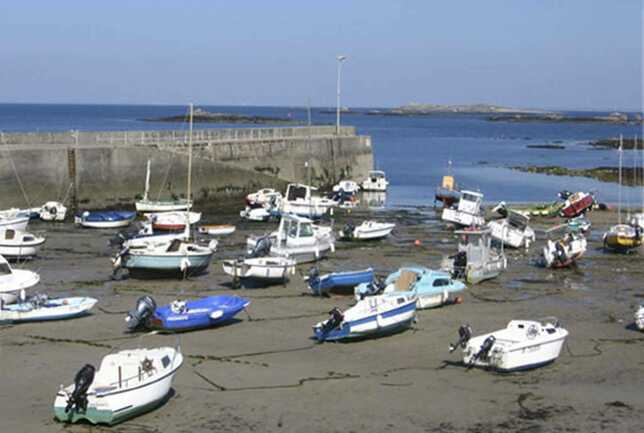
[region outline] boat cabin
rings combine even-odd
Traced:
[[[470,214],[475,215],[479,214],[479,213],[483,198],[483,194],[478,192],[462,190],[461,197],[458,206],[458,211],[461,212]]]
[[[302,201],[310,200],[313,191],[318,189],[308,185],[300,184],[288,184],[286,192],[286,201],[295,201],[299,200]]]
[[[278,230],[278,243],[291,240],[299,239],[314,238],[313,222],[306,218],[285,214],[280,221],[280,226]]]

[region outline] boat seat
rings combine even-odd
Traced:
[[[417,280],[417,275],[414,271],[402,270],[399,277],[395,283],[395,291],[410,291],[411,287]]]

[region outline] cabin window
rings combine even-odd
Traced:
[[[170,360],[168,356],[167,355],[163,357],[161,361],[163,366],[163,368],[167,368],[171,361]]]
[[[474,195],[465,193],[462,194],[462,199],[465,201],[476,202],[478,199],[478,197]]]
[[[312,237],[313,235],[313,229],[311,224],[301,224],[300,227],[300,237]]]
[[[0,275],[7,275],[12,273],[8,263],[0,263]]]
[[[449,285],[450,283],[448,279],[440,278],[441,279],[436,279],[433,283],[433,287],[440,287]]]
[[[397,303],[400,304],[404,303],[404,298],[397,298]]]
[[[7,240],[11,240],[15,238],[15,231],[12,229],[7,229],[5,232],[5,239]]]
[[[287,232],[288,236],[293,238],[297,237],[297,224],[290,224]]]

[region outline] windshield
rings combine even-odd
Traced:
[[[309,237],[313,236],[313,229],[311,224],[307,223],[302,223],[300,226],[300,237]]]
[[[12,273],[11,270],[11,269],[8,264],[9,263],[0,263],[0,275],[7,275]]]

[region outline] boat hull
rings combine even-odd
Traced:
[[[309,279],[307,283],[312,294],[320,296],[328,293],[333,289],[350,288],[352,293],[354,287],[360,284],[367,284],[373,281],[374,277],[374,272],[372,268],[360,271],[333,273]]]
[[[188,210],[192,207],[192,203],[185,201],[139,201],[135,203],[135,205],[137,212],[142,213],[167,212],[172,211],[177,211]]]
[[[225,273],[235,278],[249,279],[269,281],[275,281],[286,280],[289,274],[295,274],[296,261],[292,260],[280,258],[262,258],[260,259],[250,259],[240,263],[236,260],[227,260],[223,262],[223,269]]]
[[[456,209],[444,208],[442,214],[442,220],[448,222],[468,227],[469,226],[482,226],[485,222],[483,217],[479,215],[476,215],[460,211]]]
[[[26,228],[30,220],[29,216],[23,216],[25,217],[8,218],[4,219],[0,219],[0,229],[12,229],[18,231],[24,231]]]
[[[0,323],[5,321],[14,323],[62,320],[80,317],[88,314],[91,309],[96,304],[97,300],[92,298],[70,298],[66,300],[72,303],[67,305],[61,304],[61,305],[22,311],[14,308],[19,305],[12,305],[10,309],[0,309]]]
[[[127,269],[133,274],[145,274],[149,273],[168,274],[183,274],[181,269],[183,260],[187,259],[188,263],[186,269],[186,273],[193,274],[203,272],[209,267],[214,252],[206,254],[192,256],[178,255],[174,256],[160,255],[138,255],[130,254],[123,257],[122,266]]]
[[[186,311],[182,313],[174,313],[170,305],[165,306],[157,309],[154,316],[150,321],[150,328],[173,332],[178,332],[213,327],[228,322],[236,315],[243,310],[250,304],[249,300],[235,296],[223,295],[204,298],[194,301],[188,301]]]

